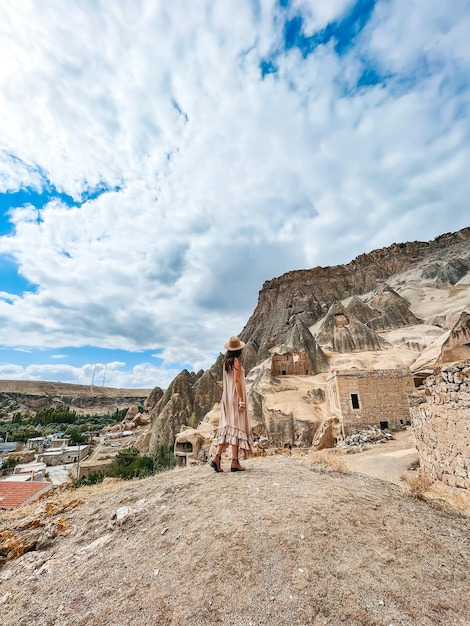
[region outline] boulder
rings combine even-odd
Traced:
[[[124,421],[129,422],[127,421],[132,421],[139,412],[139,408],[135,405],[131,405],[128,410],[124,419]]]
[[[160,387],[155,387],[146,399],[144,403],[144,408],[148,413],[154,408],[163,396],[164,392]]]
[[[150,424],[151,420],[149,416],[141,413],[138,413],[134,418],[133,420],[132,420],[135,426],[145,426],[149,424]]]
[[[437,361],[437,365],[442,365],[470,358],[470,314],[464,310],[458,317],[454,324],[447,334],[446,338],[442,344],[440,352]]]

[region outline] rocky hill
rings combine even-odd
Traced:
[[[9,559],[0,558],[0,607],[3,623],[12,626],[74,626],[85,622],[89,626],[234,626],[306,626],[430,626],[470,624],[470,519],[444,505],[435,505],[403,495],[399,487],[367,476],[336,471],[322,459],[276,456],[248,460],[246,472],[216,474],[207,466],[172,471],[143,480],[115,483],[63,493],[10,512],[0,511],[0,547]]]
[[[143,405],[152,390],[145,389],[122,389],[103,387],[94,387],[56,382],[30,381],[0,380],[0,414],[7,416],[19,411],[24,412],[59,406],[68,406],[78,413],[101,414],[106,414],[126,408],[132,405]]]
[[[452,330],[462,312],[470,310],[470,227],[458,232],[445,234],[432,241],[402,243],[361,255],[346,265],[294,271],[266,282],[260,292],[257,307],[239,336],[247,343],[243,356],[248,382],[251,421],[256,433],[268,437],[273,445],[299,444],[310,446],[314,430],[325,417],[325,405],[317,400],[322,396],[327,372],[351,368],[366,369],[410,369],[415,372],[432,370],[451,332],[468,333],[470,329]],[[211,418],[210,409],[219,401],[222,360],[221,355],[209,372],[196,374],[184,372],[178,375],[153,410],[154,438],[171,439],[181,426]],[[308,376],[273,377],[273,359],[296,350],[306,354]]]

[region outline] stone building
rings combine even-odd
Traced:
[[[107,459],[102,459],[87,461],[82,461],[84,462],[74,464],[71,468],[70,473],[73,479],[76,480],[80,479],[92,473],[100,473],[105,475],[107,470],[110,466],[113,460],[111,457]]]
[[[416,438],[420,461],[420,466],[425,475],[434,480],[438,480],[452,487],[470,489],[470,359],[442,366],[424,381],[425,393],[424,400],[411,408],[412,423]]]
[[[342,419],[345,435],[355,429],[367,426],[376,426],[382,429],[393,429],[410,422],[410,414],[408,396],[414,389],[413,379],[409,370],[403,369],[396,370],[358,370],[336,371],[329,375],[327,379],[326,390],[327,409],[330,416],[337,416]]]
[[[47,450],[38,455],[38,460],[49,466],[71,463],[75,463],[85,458],[89,453],[89,445],[73,446],[66,446],[62,445],[62,447]]]
[[[311,362],[307,352],[300,350],[292,350],[283,354],[273,354],[272,359],[271,372],[274,377],[277,377],[283,375],[305,375],[314,374]]]

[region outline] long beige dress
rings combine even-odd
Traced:
[[[252,450],[253,441],[251,431],[247,407],[243,412],[238,409],[238,398],[235,383],[235,373],[233,368],[229,373],[223,368],[223,391],[221,405],[221,417],[218,428],[213,442],[216,446],[221,444],[238,446],[238,448],[248,452]],[[240,374],[243,393],[243,398],[246,407],[246,391],[244,369],[240,362]]]

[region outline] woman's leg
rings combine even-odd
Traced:
[[[221,467],[221,455],[225,447],[224,443],[218,445],[216,449],[216,453],[211,463],[210,464],[213,469],[217,472],[221,472],[223,471]]]
[[[231,471],[242,471],[246,469],[240,464],[238,457],[239,453],[239,449],[237,445],[232,445],[232,456]]]

